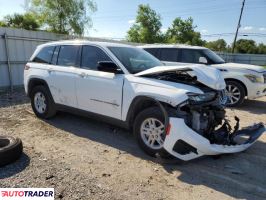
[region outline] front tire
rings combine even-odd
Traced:
[[[245,96],[245,89],[242,85],[241,83],[234,81],[226,81],[226,93],[228,100],[226,105],[229,107],[234,107],[239,106],[243,103]]]
[[[55,104],[49,90],[45,86],[41,85],[34,87],[32,91],[30,96],[31,98],[31,105],[34,112],[36,116],[43,119],[47,119],[53,117],[56,113],[56,109]]]
[[[155,158],[157,154],[161,156],[162,157],[169,157],[169,154],[164,150],[163,146],[165,138],[165,127],[164,122],[165,120],[161,110],[157,107],[150,107],[140,112],[135,119],[133,131],[138,143],[142,150],[143,150],[149,155]]]

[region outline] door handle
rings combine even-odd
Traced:
[[[87,76],[86,73],[82,72],[80,75],[79,73],[80,77],[85,78]]]

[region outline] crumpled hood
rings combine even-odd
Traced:
[[[225,69],[241,69],[250,70],[258,72],[265,72],[266,70],[264,67],[253,65],[248,64],[234,63],[224,63],[222,64],[214,64],[213,66],[217,67],[221,67]]]
[[[159,66],[134,74],[134,76],[142,76],[155,74],[159,74],[164,72],[179,71],[185,71],[192,76],[196,76],[198,81],[207,86],[211,88],[216,90],[220,90],[225,89],[226,85],[220,71],[214,68],[199,64],[195,64],[193,65],[172,66]]]

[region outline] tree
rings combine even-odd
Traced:
[[[253,54],[257,53],[257,49],[256,42],[253,40],[241,39],[237,41],[235,46],[236,52],[241,53],[248,53]]]
[[[266,54],[266,45],[265,45],[262,43],[260,43],[257,47],[257,53],[260,54]]]
[[[193,20],[190,16],[188,19],[184,20],[183,20],[179,17],[178,16],[173,22],[171,27],[169,27],[166,33],[166,39],[168,43],[180,43],[193,45],[197,45],[201,46],[206,42],[201,39],[201,35],[200,33],[195,31],[195,28],[198,26],[193,25]]]
[[[223,39],[219,39],[215,41],[206,42],[205,46],[210,49],[214,50],[215,51],[220,51],[224,52],[227,51],[227,44],[225,40]]]
[[[161,18],[159,14],[158,14],[153,10],[151,9],[149,5],[139,5],[137,15],[135,22],[127,33],[127,40],[131,42],[146,43],[152,43],[161,42],[163,37],[162,38],[162,34],[160,30],[162,26],[161,22]]]
[[[92,28],[92,23],[90,15],[97,10],[96,5],[92,0],[31,0],[27,2],[30,4],[27,6],[30,12],[34,13],[38,18],[44,27],[49,31],[57,33],[66,34],[71,34],[84,35],[85,27]]]
[[[37,30],[40,26],[40,25],[36,19],[32,14],[28,13],[24,14],[19,14],[9,15],[5,16],[3,21],[0,22],[0,26],[16,28],[20,28],[28,30]]]

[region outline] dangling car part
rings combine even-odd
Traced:
[[[262,122],[239,130],[239,118],[235,117],[236,122],[234,127],[231,126],[225,115],[225,111],[223,107],[217,103],[219,99],[206,103],[197,103],[196,105],[193,97],[179,106],[176,115],[178,117],[170,117],[168,126],[169,126],[164,145],[164,149],[177,158],[187,161],[204,155],[213,155],[235,153],[243,151],[250,147],[264,132],[266,130]]]
[[[170,108],[171,112],[166,115],[164,114],[166,119],[166,134],[163,147],[170,154],[182,160],[186,161],[205,155],[214,155],[230,153],[235,153],[243,151],[250,147],[263,133],[265,130],[264,124],[260,123],[239,130],[240,121],[238,117],[235,117],[235,124],[232,128],[231,122],[227,119],[224,107],[227,101],[227,98],[224,90],[217,90],[214,85],[209,84],[207,79],[200,80],[191,74],[198,72],[197,67],[192,71],[185,69],[177,72],[170,69],[158,72],[154,69],[149,72],[145,71],[141,74],[142,76],[156,78],[160,80],[166,80],[174,82],[183,82],[194,86],[201,89],[205,93],[201,94],[188,92],[186,94],[188,98],[174,108]],[[210,82],[216,83],[222,89],[222,81],[217,82],[210,80]],[[207,83],[210,87],[206,87]]]

